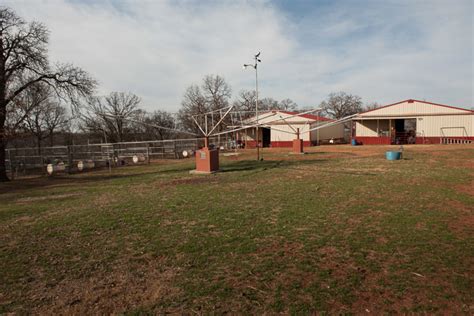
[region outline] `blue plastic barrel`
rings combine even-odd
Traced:
[[[356,139],[352,139],[351,141],[351,145],[353,146],[357,146],[357,140]]]
[[[400,160],[401,158],[401,152],[397,151],[387,151],[386,154],[386,159],[389,160]]]

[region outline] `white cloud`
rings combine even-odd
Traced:
[[[407,98],[424,98],[431,101],[469,107],[473,105],[472,26],[472,6],[471,2],[408,2],[402,5],[397,2],[381,4],[377,2],[365,4],[337,5],[300,12],[301,19],[292,18],[271,2],[177,2],[171,1],[71,2],[63,0],[33,1],[5,1],[10,6],[26,19],[43,21],[51,31],[51,61],[71,62],[86,69],[100,81],[100,94],[115,91],[130,91],[141,96],[147,109],[163,109],[174,111],[179,108],[183,92],[190,84],[199,83],[205,74],[218,74],[224,76],[231,85],[235,95],[242,89],[254,88],[253,73],[241,69],[242,63],[251,62],[255,50],[261,50],[263,62],[259,68],[261,94],[279,99],[290,97],[302,106],[316,105],[331,92],[341,90],[359,94],[367,101],[392,102]]]

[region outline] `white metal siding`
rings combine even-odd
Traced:
[[[311,131],[311,139],[312,141],[323,140],[335,139],[344,138],[344,124],[342,123],[338,124],[327,127],[322,128],[317,130]],[[315,127],[317,127],[316,126],[325,124],[328,122],[323,122],[319,123],[314,123],[310,126]]]
[[[271,132],[271,140],[272,142],[285,141],[291,141],[295,139],[296,139],[296,135],[293,130],[287,125],[272,125]],[[303,125],[299,124],[297,125],[292,125],[292,126],[296,131],[296,127],[300,129],[300,139],[304,140],[305,141],[309,141],[309,124],[305,124]]]
[[[378,136],[377,131],[377,120],[367,120],[363,121],[356,121],[356,136],[367,137],[376,137]]]
[[[417,132],[426,137],[454,137],[458,136],[463,137],[474,137],[474,115],[445,115],[441,116],[421,116],[417,118]]]

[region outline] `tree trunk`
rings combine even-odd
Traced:
[[[0,126],[0,182],[4,182],[9,181],[9,179],[6,172],[6,141],[4,133],[4,128]]]
[[[6,143],[7,145],[5,128],[6,114],[6,106],[5,102],[1,102],[0,105],[0,182],[4,182],[9,181],[9,179],[6,172]],[[1,96],[1,90],[0,92],[0,98]]]
[[[0,182],[4,182],[9,181],[6,171],[6,147],[7,143],[6,138],[5,124],[6,120],[6,109],[7,103],[5,99],[6,86],[4,74],[5,72],[5,63],[3,59],[0,62]],[[0,57],[3,57],[3,50],[0,54]],[[0,47],[3,49],[3,44],[1,43]]]
[[[54,145],[54,133],[52,130],[50,133],[50,147],[53,147]]]
[[[41,140],[42,140],[41,136],[37,136],[37,143],[38,155],[41,156]]]

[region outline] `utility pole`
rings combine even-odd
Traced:
[[[260,156],[259,131],[259,125],[258,127],[259,122],[258,101],[258,65],[261,61],[261,59],[259,59],[261,52],[258,52],[254,57],[254,64],[244,64],[243,67],[245,69],[248,67],[253,67],[255,70],[255,76],[256,96],[255,108],[256,120],[257,123],[256,128],[256,140],[257,156],[257,160],[260,160]]]

